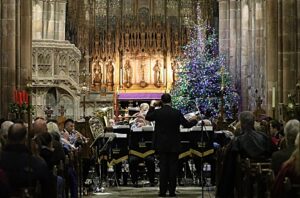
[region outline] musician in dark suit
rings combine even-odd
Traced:
[[[181,112],[171,107],[171,96],[168,94],[163,94],[161,97],[162,107],[158,109],[155,109],[155,102],[153,101],[151,102],[151,106],[146,116],[146,120],[151,121],[155,121],[155,129],[153,141],[154,147],[157,152],[158,152],[160,161],[160,183],[159,190],[160,188],[159,196],[165,197],[168,189],[169,191],[169,196],[173,197],[177,195],[175,194],[176,184],[176,180],[178,161],[178,157],[180,150],[180,125],[182,125],[186,128],[189,128],[197,124],[196,118],[191,121],[186,120]]]

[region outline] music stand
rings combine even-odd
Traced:
[[[113,139],[117,136],[113,133],[100,133],[95,139],[91,145],[89,146],[92,147],[96,145],[96,160],[100,156],[103,151],[107,150],[108,144],[113,141]],[[100,186],[100,193],[103,193],[104,193],[105,189],[103,185],[102,176],[102,170],[101,161],[99,164],[99,177],[101,188]],[[95,192],[98,193],[99,193],[99,192]]]
[[[180,173],[179,171],[178,177],[178,181],[179,185],[183,185],[179,182],[181,179],[184,179],[184,183],[186,183],[187,179],[187,169],[188,163],[185,158],[187,158],[191,155],[190,138],[190,129],[186,128],[181,128],[180,131],[180,136],[181,150],[179,156],[179,168],[184,168],[183,176],[182,174],[182,170],[179,169]]]
[[[204,197],[204,186],[203,167],[203,158],[210,155],[214,153],[213,140],[214,135],[212,126],[206,126],[205,127],[204,122],[201,122],[200,126],[192,127],[190,131],[190,140],[191,150],[192,154],[198,157],[200,157],[200,179],[202,190],[202,197]]]
[[[119,185],[118,180],[118,176],[122,177],[123,176],[123,184],[127,184],[127,177],[125,167],[124,170],[123,175],[122,174],[122,164],[120,165],[118,164],[123,163],[128,159],[128,137],[130,130],[130,129],[129,125],[116,125],[114,126],[113,127],[113,131],[116,136],[116,137],[112,143],[110,148],[111,150],[110,154],[111,154],[110,160],[110,165],[115,167],[114,168],[114,173],[113,177],[115,181],[117,186]],[[120,175],[118,175],[118,171],[120,171]]]

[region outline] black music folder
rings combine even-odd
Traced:
[[[135,128],[134,127],[130,133],[129,146],[129,154],[134,155],[141,158],[145,158],[150,155],[154,154],[155,152],[152,147],[152,140],[154,129],[154,127],[150,126],[144,126],[146,127]]]
[[[191,151],[192,155],[199,157],[204,157],[210,155],[214,153],[213,140],[214,142],[214,134],[213,127],[211,126],[195,126],[197,127],[192,127],[190,130],[190,143]]]

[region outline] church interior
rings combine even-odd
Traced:
[[[152,122],[146,118],[152,107],[157,111],[164,106],[164,95],[172,96],[172,107],[179,110],[186,121],[197,120],[197,124],[188,129],[180,125],[180,149],[176,177],[176,196],[169,188],[169,196],[191,197],[300,197],[300,11],[300,0],[83,0],[0,0],[0,149],[4,156],[0,161],[0,197],[24,197],[24,191],[31,197],[82,197],[147,197],[168,196],[161,192],[160,153],[153,147],[159,121]],[[16,144],[24,144],[33,160],[38,156],[46,162],[51,182],[44,182],[33,166],[33,173],[20,175],[40,182],[41,186],[18,182],[4,183],[2,172],[7,173],[7,178],[12,177],[8,164],[22,164],[25,160],[10,162],[19,158],[14,149]],[[26,131],[26,141],[17,142],[15,133],[22,133],[23,126]],[[15,152],[5,159],[11,148]],[[42,187],[46,184],[51,185],[47,190]]]

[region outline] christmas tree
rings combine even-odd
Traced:
[[[223,118],[232,118],[232,108],[237,106],[239,97],[234,90],[226,64],[224,56],[219,54],[217,37],[213,29],[201,23],[194,25],[190,30],[190,40],[187,45],[183,47],[183,53],[176,61],[180,63],[177,72],[177,79],[171,91],[173,105],[184,113],[194,112],[199,109],[202,114],[210,114],[209,116],[215,118],[222,114]]]

